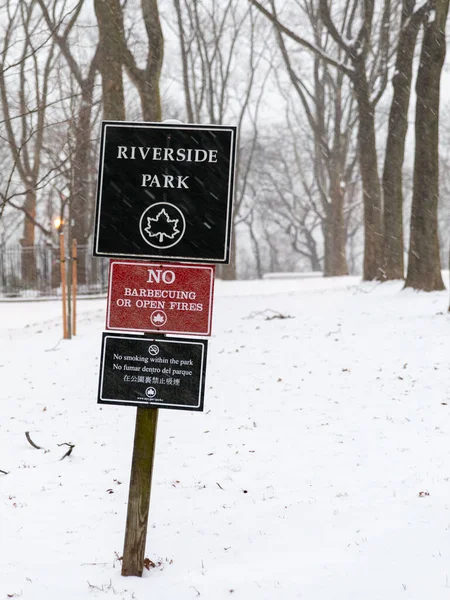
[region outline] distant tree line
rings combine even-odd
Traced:
[[[445,33],[450,0],[289,0],[196,0],[5,0],[0,4],[0,151],[3,175],[0,179],[0,246],[17,239],[23,247],[22,276],[31,286],[37,269],[29,249],[42,240],[52,241],[56,231],[51,223],[56,215],[79,245],[91,242],[97,169],[99,124],[102,118],[156,121],[174,117],[186,122],[238,124],[240,130],[232,263],[219,269],[221,278],[261,276],[270,270],[314,270],[332,276],[361,272],[364,280],[404,279],[407,287],[429,291],[443,289],[441,259],[448,256],[450,205],[446,173],[438,174],[446,162],[445,144],[439,145],[440,85],[446,47]],[[407,139],[415,139],[411,170],[405,162]],[[415,112],[414,131],[408,132],[408,114]]]

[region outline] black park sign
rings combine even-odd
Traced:
[[[127,258],[170,259],[176,261],[229,263],[236,138],[236,128],[231,126],[123,122],[103,121],[102,128],[95,226],[94,255]]]
[[[145,336],[133,336],[114,333],[104,333],[103,337],[98,404],[113,404],[146,407],[171,408],[203,411],[207,349],[207,340],[201,339],[192,340],[184,338],[153,338]]]

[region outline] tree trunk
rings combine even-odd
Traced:
[[[392,81],[394,91],[390,111],[388,132],[383,175],[384,225],[384,260],[382,278],[387,280],[404,279],[403,215],[403,182],[402,171],[405,148],[405,142],[408,126],[408,110],[410,97],[414,51],[418,33],[423,16],[422,11],[414,14],[415,0],[403,0],[402,21],[397,50],[395,73]]]
[[[121,43],[123,63],[131,80],[136,87],[140,97],[141,102],[143,121],[161,121],[161,104],[159,84],[164,52],[164,40],[160,20],[157,0],[141,0],[142,14],[148,40],[148,47],[147,60],[145,68],[139,68],[133,55],[127,46],[127,42],[123,33],[123,14],[118,12],[119,28],[122,33]]]
[[[364,256],[363,279],[368,281],[380,278],[380,273],[382,242],[382,218],[381,191],[378,170],[376,144],[374,107],[371,102],[364,61],[359,61],[355,58],[354,62],[355,68],[355,74],[353,80],[358,105],[359,123],[358,135],[359,159],[363,193],[365,235],[364,240]]]
[[[310,260],[311,270],[313,272],[318,272],[318,273],[322,272],[322,266],[318,254],[317,256],[317,252],[313,252],[310,256]]]
[[[261,279],[263,275],[263,270],[260,250],[259,248],[257,236],[253,228],[253,222],[249,222],[249,234],[255,260],[255,265],[257,277],[259,279]]]
[[[70,196],[73,226],[71,223],[71,239],[76,239],[78,244],[83,246],[87,244],[90,236],[89,225],[89,216],[92,210],[89,200],[90,195],[89,174],[91,167],[91,133],[91,118],[93,95],[94,71],[91,78],[87,79],[81,93],[81,102],[77,121],[75,125],[75,150],[73,160],[73,182]],[[77,273],[78,283],[86,284],[86,267],[85,260],[80,260],[77,266]]]
[[[36,194],[34,190],[34,186],[30,186],[31,189],[26,193],[24,205],[25,216],[24,214],[23,237],[20,241],[22,247],[21,254],[21,273],[23,285],[27,288],[31,288],[36,282],[36,261],[34,243],[35,245],[35,224],[27,215],[28,213],[34,220],[36,217]]]
[[[230,263],[222,265],[220,271],[220,275],[223,280],[236,280],[237,276],[236,267],[236,247],[235,234],[232,234],[230,244]]]
[[[144,77],[139,89],[144,120],[149,121],[160,121],[162,113],[159,82],[163,60],[164,48],[164,40],[160,20],[157,0],[141,0],[143,18],[148,38],[149,49],[147,59],[147,64],[144,73]]]
[[[330,203],[328,207],[323,229],[324,231],[324,243],[325,247],[324,256],[324,277],[348,275],[348,269],[346,257],[346,231],[344,215],[344,203],[345,199],[343,191],[341,187],[339,177],[334,177],[330,184]]]
[[[405,287],[428,291],[445,289],[441,273],[438,232],[439,164],[438,156],[439,128],[440,80],[446,51],[445,28],[450,0],[434,0],[429,19],[425,26],[416,85],[416,106],[415,135],[416,141],[414,171],[414,183],[411,218],[410,243],[408,261],[408,269]]]
[[[193,123],[194,121],[194,114],[190,86],[189,68],[187,56],[186,40],[186,36],[183,21],[183,17],[180,4],[180,0],[174,0],[175,11],[177,15],[178,29],[178,35],[180,47],[181,61],[183,76],[183,89],[185,101],[185,105],[188,122]]]
[[[324,252],[323,269],[323,273],[324,277],[328,277],[332,276],[332,253],[333,255],[332,246],[333,248],[332,239],[332,230],[331,232],[332,221],[330,211],[330,207],[327,207],[325,218],[323,219],[321,224],[322,228],[322,232],[324,241]]]
[[[125,120],[125,110],[124,93],[122,72],[123,58],[122,50],[123,46],[122,10],[119,0],[94,0],[94,6],[98,25],[100,54],[99,59],[99,68],[102,78],[103,106],[103,119],[108,120]]]

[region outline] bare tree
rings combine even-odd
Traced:
[[[164,41],[161,26],[157,0],[141,0],[140,4],[142,20],[145,30],[147,50],[146,64],[144,68],[139,68],[137,59],[129,42],[129,32],[125,32],[124,17],[124,9],[126,3],[122,5],[120,0],[94,0],[99,34],[98,63],[98,68],[102,76],[104,115],[104,119],[125,119],[125,111],[123,71],[125,69],[141,100],[142,118],[146,120],[161,121],[161,105],[159,85],[164,48]]]
[[[123,76],[124,49],[125,45],[124,40],[123,15],[120,0],[94,0],[94,7],[97,20],[99,40],[98,55],[98,69],[101,75],[102,83],[103,114],[104,120],[125,120],[125,106]]]
[[[237,0],[227,0],[223,3],[218,3],[213,0],[200,0],[194,3],[187,0],[174,0],[174,6],[177,17],[177,34],[179,39],[182,69],[182,80],[186,117],[191,122],[221,124],[231,121],[237,124],[239,131],[246,123],[246,133],[241,133],[238,153],[234,218],[234,226],[238,224],[247,193],[248,181],[258,137],[258,115],[270,67],[270,55],[258,36],[259,24],[254,12]],[[225,279],[236,279],[236,243],[234,235],[232,239],[231,264],[220,267],[220,276]],[[263,68],[260,78],[256,78],[257,70]]]
[[[268,169],[267,174],[268,183],[274,191],[276,199],[272,199],[271,205],[269,209],[273,219],[290,238],[292,249],[309,261],[311,271],[322,271],[322,258],[319,253],[317,231],[321,227],[322,217],[317,206],[318,196],[314,178],[306,173],[298,149],[294,146],[294,156],[292,157],[286,152],[268,162],[272,168]]]
[[[383,214],[384,232],[384,260],[382,277],[387,280],[404,278],[403,205],[403,177],[402,173],[405,150],[405,143],[408,126],[408,110],[410,97],[415,49],[418,32],[429,7],[428,3],[423,4],[416,8],[416,0],[402,0],[402,16],[397,48],[396,61],[394,75],[392,79],[393,93],[390,110],[388,131],[383,174],[383,194],[384,210]]]
[[[12,157],[13,167],[8,178],[7,189],[3,193],[3,203],[7,202],[24,213],[23,228],[21,243],[23,248],[22,263],[22,278],[24,283],[29,284],[34,281],[36,273],[34,250],[36,225],[48,234],[43,226],[38,223],[36,209],[38,191],[52,175],[51,171],[41,174],[42,160],[45,132],[48,125],[46,116],[51,90],[51,76],[55,61],[55,44],[42,30],[42,22],[35,10],[36,5],[34,1],[13,2],[7,1],[4,8],[7,18],[0,57],[0,99],[3,116],[4,139],[7,143]],[[13,198],[23,194],[25,200],[17,203]],[[18,181],[12,182],[17,172]]]
[[[65,132],[60,132],[65,142],[64,150],[68,157],[68,167],[64,175],[68,209],[67,222],[69,246],[73,238],[81,245],[86,245],[90,237],[93,211],[92,179],[94,175],[92,167],[93,150],[92,115],[94,103],[94,93],[98,59],[97,40],[93,44],[92,53],[84,65],[78,54],[73,51],[80,35],[86,38],[84,29],[79,27],[80,14],[85,0],[78,0],[72,8],[66,0],[54,1],[37,0],[49,32],[58,48],[66,66],[60,68],[63,73],[68,72],[69,76],[60,78],[67,82],[68,90],[61,89],[61,97],[68,96],[68,102],[61,104],[64,114]],[[78,282],[83,285],[86,281],[86,266],[84,261],[78,261]]]
[[[69,82],[70,92],[69,113],[66,117],[67,128],[65,135],[67,142],[67,150],[70,161],[70,176],[67,183],[70,200],[69,240],[76,239],[80,245],[87,245],[91,232],[91,223],[93,211],[92,178],[92,114],[94,102],[94,90],[99,54],[95,43],[92,55],[86,66],[80,64],[73,51],[76,41],[74,32],[78,33],[76,27],[85,0],[79,0],[71,10],[65,0],[57,3],[53,0],[49,6],[44,0],[37,0],[49,30],[67,64],[70,74]],[[78,282],[84,284],[86,277],[84,262],[78,264]]]
[[[141,0],[141,13],[147,39],[147,54],[144,68],[139,68],[136,59],[123,36],[122,41],[122,48],[124,65],[129,76],[137,90],[141,101],[142,117],[145,121],[160,121],[162,112],[159,83],[164,53],[164,40],[161,26],[157,0]]]
[[[440,264],[438,230],[439,168],[439,128],[440,84],[442,68],[444,63],[446,48],[445,30],[450,0],[432,0],[425,26],[416,84],[416,105],[415,134],[416,140],[414,170],[414,183],[410,231],[410,240],[406,286],[426,291],[441,290],[445,288],[442,278]]]
[[[375,120],[375,109],[385,90],[388,82],[388,68],[392,52],[392,25],[396,12],[395,8],[397,4],[394,0],[384,0],[379,15],[376,15],[375,0],[345,0],[343,10],[341,5],[332,13],[327,0],[318,0],[319,13],[323,24],[339,50],[338,54],[333,54],[300,36],[281,23],[274,12],[268,10],[256,0],[248,0],[253,4],[273,23],[281,34],[292,39],[298,44],[310,51],[328,65],[336,68],[350,78],[357,103],[359,123],[358,133],[359,162],[362,181],[362,190],[364,202],[364,279],[371,280],[381,276],[383,231],[382,224],[382,204],[381,189],[378,171]],[[271,0],[272,8],[276,4]]]
[[[275,0],[270,1],[278,43],[286,69],[296,95],[304,109],[305,116],[314,138],[314,152],[312,158],[317,189],[320,195],[321,221],[324,239],[324,276],[348,275],[345,248],[346,243],[344,209],[346,190],[353,175],[356,155],[354,147],[353,133],[356,120],[353,94],[343,71],[333,68],[318,54],[313,54],[311,76],[305,79],[299,68],[294,66],[293,57],[289,51],[279,23]],[[323,24],[317,3],[313,0],[301,0],[297,3],[297,10],[303,13],[313,36],[315,46],[325,53],[330,52],[330,38]],[[337,61],[347,61],[341,49],[337,47]],[[344,22],[341,27],[349,26]],[[304,80],[309,78],[310,84]]]

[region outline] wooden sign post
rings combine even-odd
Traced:
[[[210,335],[214,268],[211,264],[229,264],[237,129],[231,126],[104,121],[102,127],[94,238],[94,256],[117,258],[110,265],[110,282],[108,292],[107,328],[111,330],[143,332],[144,336],[110,332],[103,333],[98,403],[137,406],[137,410],[122,569],[122,576],[142,576],[144,562],[158,415],[159,408],[202,411],[204,400],[207,340],[169,337],[163,334]],[[158,337],[151,337],[145,332],[152,332]]]
[[[158,416],[158,408],[137,408],[135,432],[130,482],[125,537],[121,572],[123,576],[142,576],[144,562],[152,479]]]

